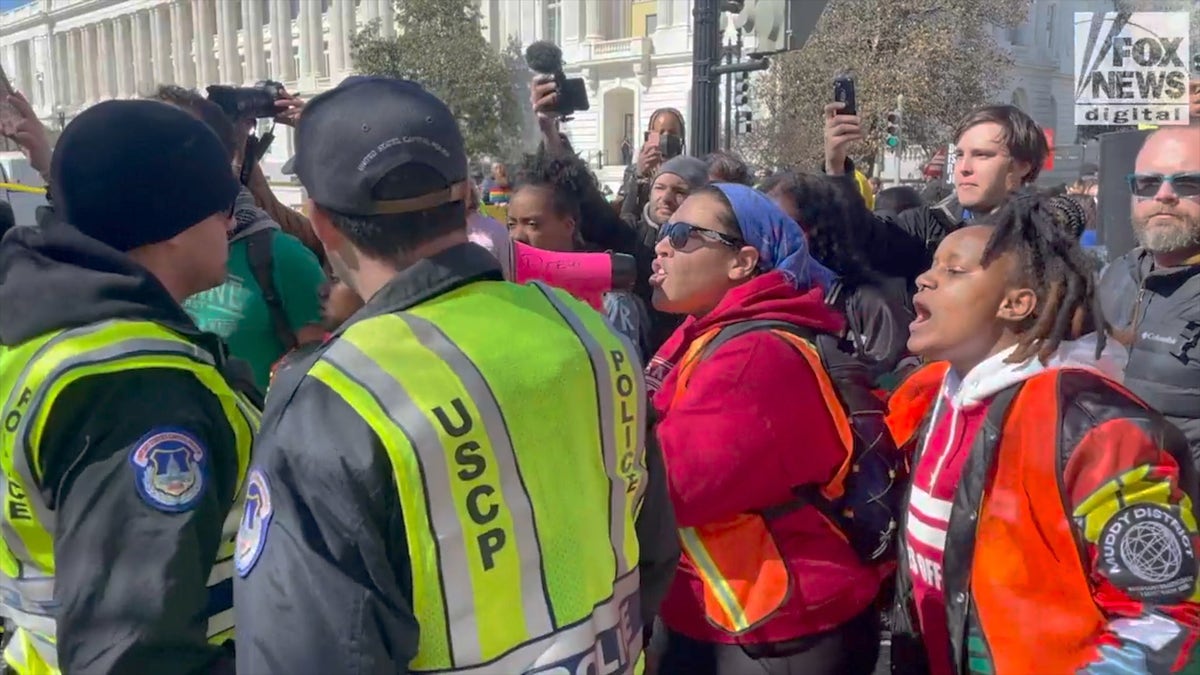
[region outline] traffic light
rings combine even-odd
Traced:
[[[829,0],[727,0],[724,4],[725,11],[736,12],[733,25],[745,35],[755,37],[750,54],[770,54],[802,48],[815,28]]]
[[[748,134],[752,132],[752,124],[753,116],[751,110],[744,110],[736,112],[736,134]]]
[[[742,108],[749,106],[750,102],[749,96],[750,86],[750,79],[748,71],[735,73],[734,88],[734,98],[733,100],[735,107]]]
[[[886,132],[885,143],[887,147],[894,149],[900,145],[901,135],[902,113],[900,109],[896,109],[887,114],[885,132]]]

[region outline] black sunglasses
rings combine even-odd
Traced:
[[[1164,182],[1168,183],[1179,197],[1193,197],[1200,196],[1200,172],[1182,172],[1166,175],[1133,173],[1126,176],[1132,194],[1139,197],[1148,198],[1155,196],[1161,188]]]
[[[741,248],[746,242],[742,239],[709,229],[696,226],[683,222],[678,221],[665,224],[660,227],[658,234],[658,240],[667,239],[673,248],[679,250],[685,247],[690,237],[694,234],[713,242],[720,243],[735,249]]]

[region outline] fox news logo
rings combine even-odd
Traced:
[[[1111,12],[1103,13],[1079,12],[1074,14],[1075,119],[1075,123],[1083,125],[1187,125],[1188,120],[1189,13],[1185,12]]]

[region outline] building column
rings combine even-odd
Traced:
[[[673,25],[672,7],[674,0],[657,0],[656,12],[657,16],[657,21],[659,28]]]
[[[238,48],[238,17],[241,11],[240,5],[234,0],[224,0],[216,4],[218,21],[217,43],[219,50],[220,77],[222,82],[234,85],[242,85],[242,75],[241,58]]]
[[[670,14],[671,18],[671,25],[678,26],[689,26],[692,19],[692,0],[670,0],[673,4]],[[658,24],[662,25],[661,18]]]
[[[325,34],[323,20],[323,14],[320,2],[311,3],[312,9],[308,17],[311,23],[309,37],[311,41],[312,57],[312,77],[322,77],[326,75],[326,63]]]
[[[589,41],[602,40],[603,36],[601,21],[601,11],[600,3],[596,0],[583,0],[585,4],[586,20],[585,18],[586,28],[585,38]]]
[[[193,52],[197,70],[195,85],[202,88],[211,84],[219,84],[215,81],[218,76],[215,59],[214,37],[216,33],[214,22],[214,4],[209,0],[192,0],[191,9],[194,28]]]
[[[116,78],[116,95],[120,98],[129,98],[133,95],[135,87],[133,85],[135,63],[130,42],[130,15],[116,17],[112,22],[114,49],[115,56],[114,63]]]
[[[197,82],[197,63],[194,56],[192,45],[195,33],[191,9],[186,0],[179,0],[173,7],[176,14],[173,18],[173,24],[175,32],[173,39],[175,46],[175,84],[185,87],[195,87]]]
[[[115,97],[114,70],[110,21],[100,21],[95,26],[96,34],[97,84],[97,100],[100,101]]]
[[[297,79],[311,78],[313,69],[313,56],[311,48],[312,43],[311,36],[311,24],[310,15],[315,11],[319,11],[320,3],[302,2],[299,9],[298,25],[299,41],[299,71],[297,75]]]
[[[169,14],[172,74],[170,81],[181,86],[185,86],[183,65],[184,61],[183,55],[184,49],[181,29],[183,17],[185,12],[179,2],[175,2],[170,5]]]
[[[363,10],[363,20],[365,24],[380,18],[379,9],[379,4],[377,0],[363,0],[362,4]]]
[[[82,33],[80,29],[73,29],[67,34],[69,58],[68,64],[70,95],[71,106],[76,107],[82,104],[85,99],[85,91],[84,87],[86,78],[83,67],[83,54]]]
[[[243,24],[244,34],[245,66],[247,71],[245,75],[245,81],[256,81],[268,78],[264,61],[263,32],[263,0],[242,0]]]
[[[354,1],[338,3],[343,13],[343,58],[344,68],[347,72],[353,70],[352,51],[352,46],[353,38],[357,33],[358,28],[356,6]]]
[[[273,4],[271,13],[272,33],[272,55],[275,79],[282,82],[294,81],[296,77],[292,40],[291,11],[289,0],[272,0]]]
[[[136,94],[140,95],[150,92],[152,78],[151,71],[152,58],[150,49],[149,28],[147,21],[149,14],[145,11],[139,11],[129,16],[130,20],[132,44],[133,86]]]
[[[344,72],[345,66],[345,54],[344,43],[346,42],[344,14],[340,3],[331,3],[328,9],[329,30],[328,47],[328,55],[329,73],[331,77],[336,73]]]
[[[584,33],[582,26],[583,13],[581,9],[582,0],[562,0],[561,7],[562,29],[562,39],[564,43],[578,42],[582,40]]]
[[[378,0],[378,5],[379,17],[381,20],[381,35],[385,37],[391,37],[395,35],[396,28],[395,23],[396,20],[392,0]]]
[[[53,44],[54,54],[52,58],[55,67],[56,89],[56,107],[66,107],[70,102],[70,85],[71,75],[69,71],[70,64],[68,34],[63,32],[53,34]]]
[[[84,77],[84,105],[89,105],[97,101],[97,79],[96,72],[97,60],[95,48],[95,25],[90,25],[82,28],[82,61]]]
[[[155,85],[167,83],[171,78],[170,54],[171,46],[170,15],[167,7],[161,5],[151,9],[149,16],[150,37],[153,65],[151,78]]]

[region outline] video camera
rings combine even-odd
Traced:
[[[206,88],[208,99],[219,106],[227,116],[236,121],[248,119],[273,118],[280,112],[274,105],[276,101],[285,98],[287,94],[284,85],[276,81],[264,80],[251,87],[236,87],[224,85],[211,85]]]

